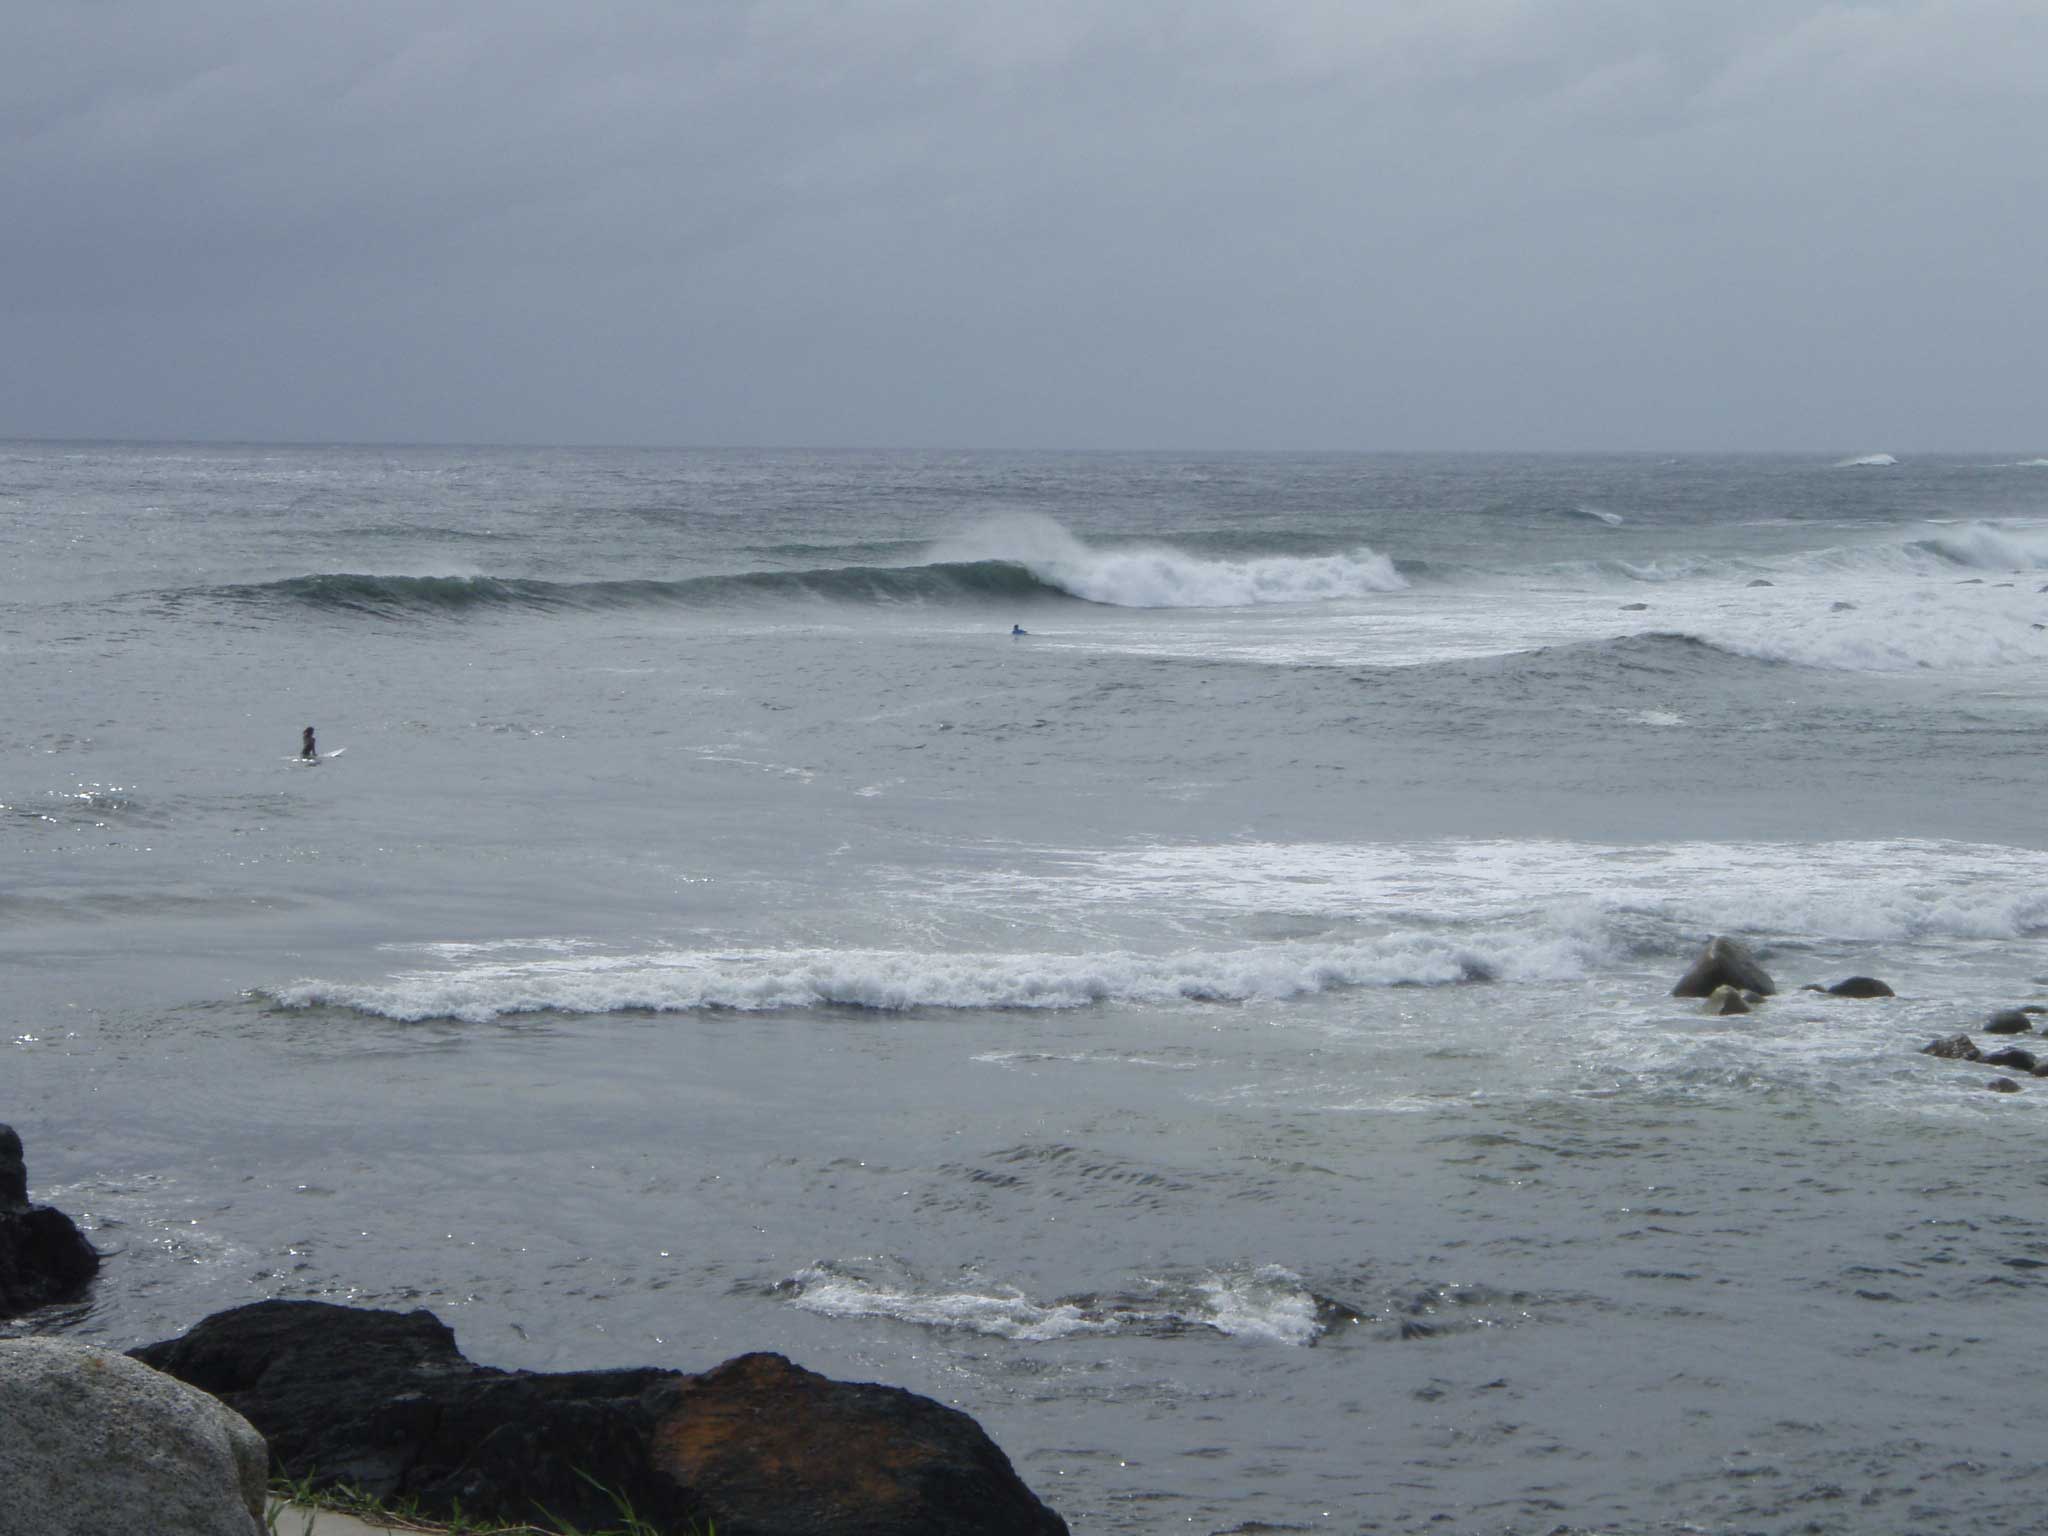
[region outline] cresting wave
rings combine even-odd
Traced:
[[[408,1023],[446,1018],[475,1024],[530,1013],[686,1012],[700,1010],[764,1011],[839,1006],[891,1011],[918,1009],[1069,1009],[1104,1004],[1276,1001],[1347,987],[1455,984],[1482,980],[1559,978],[1583,975],[1590,960],[1570,943],[1510,941],[1491,954],[1453,937],[1408,932],[1354,944],[1286,944],[1159,956],[1114,952],[1094,954],[955,954],[870,950],[792,950],[734,954],[676,951],[623,956],[587,956],[409,972],[371,983],[304,980],[258,995],[286,1008],[334,1007]]]

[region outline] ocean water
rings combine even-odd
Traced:
[[[2048,859],[2041,749],[2048,703],[2048,463],[2037,459],[1276,456],[692,452],[7,443],[0,454],[0,1112],[26,1139],[33,1194],[77,1214],[111,1257],[89,1299],[10,1324],[132,1346],[265,1295],[434,1309],[474,1359],[504,1366],[707,1365],[749,1348],[924,1392],[972,1412],[1079,1532],[1986,1532],[2041,1528],[2029,1339],[2048,1289],[2041,1149],[2048,1079],[1990,1094],[1992,1069],[1924,1058],[1920,1044],[2048,994]],[[1666,994],[1704,938],[1749,940],[1786,991],[1754,1014],[1721,1019]],[[1864,972],[1899,997],[1856,1003],[1795,990]],[[293,761],[308,722],[328,759]]]

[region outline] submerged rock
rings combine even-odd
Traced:
[[[1777,993],[1776,983],[1761,967],[1746,946],[1731,938],[1719,936],[1709,942],[1691,967],[1673,989],[1671,995],[1681,997],[1710,997],[1718,986],[1731,986],[1739,990],[1768,996]]]
[[[1993,1014],[1984,1026],[1988,1034],[2003,1035],[2029,1033],[2034,1028],[2028,1013],[2020,1009],[2006,1009]]]
[[[1825,988],[1825,992],[1835,996],[1860,999],[1893,997],[1897,994],[1888,984],[1876,978],[1864,976],[1853,976]]]
[[[1982,1053],[1968,1035],[1958,1034],[1937,1040],[1922,1048],[1921,1053],[1939,1058],[1964,1060],[1974,1062],[1981,1060]]]
[[[21,1140],[11,1126],[0,1124],[0,1316],[8,1316],[68,1298],[81,1291],[99,1270],[100,1256],[67,1215],[51,1207],[31,1205],[28,1200],[25,1162]]]
[[[0,1343],[0,1531],[28,1536],[101,1536],[108,1532],[148,1532],[155,1536],[263,1536],[268,1460],[263,1440],[246,1420],[212,1397],[121,1354],[64,1339],[33,1338]]]
[[[616,1494],[660,1533],[714,1528],[723,1536],[891,1536],[940,1531],[993,1536],[1064,1536],[1066,1524],[1024,1486],[1001,1451],[968,1415],[902,1389],[829,1380],[773,1354],[744,1355],[698,1377],[658,1368],[560,1373],[504,1371],[468,1362],[447,1327],[425,1310],[401,1313],[275,1299],[215,1314],[183,1337],[134,1350],[135,1356],[225,1400],[265,1433],[278,1471],[321,1487],[349,1483],[383,1499],[414,1499],[424,1514],[556,1522],[601,1529],[617,1523]]]

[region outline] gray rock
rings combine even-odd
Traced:
[[[1673,989],[1671,996],[1708,998],[1720,986],[1733,986],[1739,990],[1768,996],[1777,993],[1776,984],[1746,947],[1733,939],[1721,935],[1709,942],[1693,965]]]
[[[1982,1053],[1969,1036],[1961,1033],[1932,1042],[1921,1049],[1921,1053],[1939,1058],[1973,1061],[1981,1060]]]
[[[1993,1014],[1984,1026],[1987,1033],[1998,1035],[2020,1034],[2031,1032],[2033,1028],[2031,1017],[2022,1009],[2006,1009]]]
[[[121,1354],[64,1339],[30,1338],[0,1344],[0,1536],[105,1536],[109,1533],[147,1532],[154,1536],[261,1536],[268,1467],[266,1443],[244,1419],[216,1399]]]
[[[1824,989],[1829,995],[1861,999],[1891,997],[1897,995],[1890,986],[1877,978],[1862,976],[1853,976]]]
[[[1732,986],[1724,985],[1716,988],[1707,1000],[1706,1012],[1712,1015],[1726,1015],[1745,1014],[1752,1011],[1751,1006],[1742,993]]]

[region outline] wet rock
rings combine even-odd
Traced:
[[[2038,1060],[2033,1053],[2019,1047],[2008,1047],[1982,1055],[1979,1059],[1985,1064],[2009,1067],[2032,1073],[2038,1065]]]
[[[2031,1032],[2033,1028],[2029,1015],[2022,1009],[2006,1009],[1993,1014],[1984,1026],[1987,1033],[1998,1035],[2020,1034]]]
[[[67,1215],[51,1207],[31,1205],[28,1200],[25,1162],[21,1140],[12,1127],[0,1123],[0,1316],[8,1316],[69,1298],[84,1288],[98,1271],[100,1256]]]
[[[109,1532],[148,1532],[155,1536],[263,1536],[268,1460],[263,1440],[243,1418],[210,1396],[118,1353],[63,1339],[29,1338],[0,1344],[0,1531],[37,1536],[102,1536]]]
[[[1939,1058],[1963,1060],[1974,1062],[1981,1059],[1982,1053],[1968,1035],[1958,1034],[1937,1040],[1922,1048],[1921,1053]]]
[[[1768,996],[1777,993],[1776,984],[1757,962],[1746,946],[1731,938],[1719,936],[1709,942],[1691,967],[1673,989],[1671,995],[1681,997],[1710,997],[1717,987],[1731,986],[1739,990]]]
[[[2011,1079],[2004,1077],[1997,1077],[1985,1085],[1991,1091],[2001,1093],[2017,1093],[2021,1091],[2020,1085]]]
[[[1721,1016],[1750,1013],[1752,1009],[1742,992],[1733,987],[1724,985],[1715,989],[1708,999],[1705,1010],[1708,1014]]]
[[[1860,999],[1894,997],[1896,992],[1887,984],[1876,978],[1864,976],[1851,976],[1824,989],[1828,994],[1841,997]]]
[[[459,1508],[471,1517],[604,1528],[617,1524],[616,1493],[658,1532],[714,1528],[723,1536],[900,1536],[939,1531],[996,1536],[1064,1536],[1066,1524],[1030,1494],[1000,1450],[969,1416],[901,1389],[828,1380],[775,1355],[745,1355],[698,1377],[656,1368],[564,1373],[509,1372],[474,1364],[459,1354],[452,1332],[429,1312],[396,1313],[295,1301],[267,1301],[214,1315],[183,1337],[135,1350],[135,1356],[226,1400],[266,1435],[279,1472],[323,1487],[347,1482],[383,1499],[415,1499],[423,1513],[446,1520]]]

